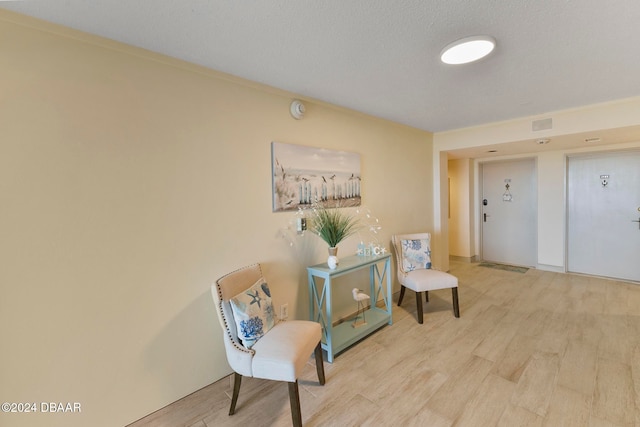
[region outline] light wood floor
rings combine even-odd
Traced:
[[[402,307],[394,306],[394,322],[338,356],[332,364],[325,363],[327,381],[325,387],[318,386],[313,360],[308,363],[300,381],[302,415],[305,426],[593,426],[640,426],[640,285],[596,278],[531,270],[524,274],[497,270],[460,262],[452,262],[451,273],[459,277],[461,319],[453,318],[450,290],[432,292],[425,310],[424,325],[416,323],[414,294],[408,290]],[[247,378],[243,380],[236,415],[228,417],[231,387],[230,378],[225,378],[137,422],[131,426],[171,426],[210,427],[246,425],[255,426],[290,426],[291,422],[287,388],[286,384]]]

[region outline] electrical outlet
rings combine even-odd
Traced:
[[[280,320],[287,320],[288,318],[288,305],[287,303],[280,305]]]

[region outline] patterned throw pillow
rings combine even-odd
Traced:
[[[430,257],[431,253],[429,245],[430,244],[429,239],[418,239],[414,240],[401,240],[402,254],[402,270],[406,273],[419,269],[431,269],[431,259]]]
[[[252,287],[230,299],[230,303],[233,313],[239,337],[245,347],[250,348],[270,329],[275,325],[275,316],[269,289],[267,284],[262,278],[252,286]]]

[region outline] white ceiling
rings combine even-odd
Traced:
[[[1,7],[167,55],[298,94],[433,132],[437,132],[550,112],[640,95],[640,0],[476,0],[243,0],[239,1],[207,0],[31,0],[0,3]],[[489,57],[474,64],[453,66],[439,63],[441,48],[457,39],[486,33],[497,39],[497,48]]]

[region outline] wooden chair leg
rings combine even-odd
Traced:
[[[321,340],[316,347],[314,351],[315,355],[317,373],[320,385],[325,385],[325,377],[323,361],[323,356],[322,351]]]
[[[428,304],[429,300],[429,292],[427,291],[425,291],[425,300]]]
[[[401,288],[399,297],[397,305],[400,306],[402,302],[404,296],[405,290],[406,289],[405,286],[401,285]]]
[[[302,422],[299,395],[298,382],[297,380],[294,382],[289,382],[288,385],[290,401],[292,419],[294,427],[302,427]]]
[[[229,414],[230,416],[234,414],[241,384],[242,376],[236,372],[234,372],[234,382],[232,398]]]
[[[423,324],[423,312],[422,297],[421,292],[416,292],[417,313],[417,319],[419,324]]]
[[[459,307],[458,294],[458,287],[453,287],[452,290],[453,308],[455,317],[458,318],[460,317]]]

